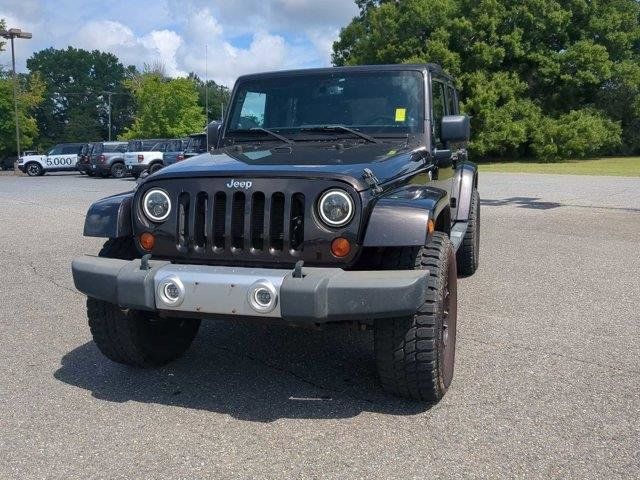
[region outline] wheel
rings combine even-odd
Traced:
[[[87,175],[90,177],[94,177],[95,176],[95,172],[87,171]]]
[[[191,344],[197,333],[200,325],[200,319],[170,319],[156,318],[153,313],[122,309],[116,305],[92,298],[87,298],[87,311],[90,328],[94,341],[99,349],[106,357],[115,362],[140,368],[150,368],[164,365],[182,356]]]
[[[123,163],[117,162],[112,165],[110,169],[110,173],[113,178],[123,178],[126,176],[126,172],[125,167]]]
[[[148,170],[149,174],[151,174],[155,173],[164,167],[164,165],[160,163],[155,163],[157,164],[153,164]]]
[[[115,362],[141,368],[146,368],[164,365],[182,356],[191,344],[197,333],[200,325],[200,319],[169,319],[157,318],[154,313],[123,309],[116,305],[93,298],[87,298],[87,312],[90,328],[94,341],[101,352],[108,358]],[[98,256],[102,257],[129,260],[139,257],[132,238],[109,239],[104,245]]]
[[[140,172],[134,171],[132,172],[132,176],[134,179],[138,179],[140,176]]]
[[[473,189],[468,224],[462,243],[459,248],[457,254],[457,261],[458,275],[462,277],[467,277],[473,275],[476,271],[479,264],[480,242],[480,197],[477,189]]]
[[[26,172],[28,176],[32,176],[32,177],[44,175],[44,171],[43,167],[39,164],[34,162],[31,163],[29,163],[26,167]]]
[[[444,396],[452,381],[454,369],[457,314],[457,275],[455,257],[451,243],[446,233],[435,232],[426,247],[394,249],[382,259],[384,269],[416,269],[429,271],[428,283],[425,302],[413,316],[376,320],[374,327],[374,343],[377,368],[383,388],[390,393],[413,400],[435,403]]]

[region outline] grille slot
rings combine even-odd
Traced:
[[[213,245],[215,249],[225,249],[225,240],[226,218],[225,214],[226,210],[226,194],[223,192],[219,192],[215,194],[214,201],[214,212]]]
[[[196,197],[194,216],[194,225],[193,229],[194,243],[195,247],[200,248],[204,248],[206,245],[206,220],[208,199],[208,195],[204,192],[199,192]]]
[[[180,194],[178,200],[178,211],[177,234],[178,245],[183,248],[188,248],[189,230],[188,220],[190,204],[190,194],[185,192]]]
[[[272,195],[271,201],[270,218],[270,229],[269,238],[270,248],[276,251],[282,251],[284,246],[284,216],[285,198],[284,194],[280,192],[277,192]]]
[[[251,248],[260,251],[264,249],[264,234],[265,200],[265,196],[263,192],[253,193],[251,208]]]
[[[242,249],[243,247],[245,231],[245,194],[241,192],[236,192],[233,196],[231,215],[231,244],[233,249]]]
[[[290,233],[290,246],[293,251],[301,251],[303,247],[304,237],[305,198],[302,193],[297,193],[292,196],[291,204],[290,227],[289,231]]]

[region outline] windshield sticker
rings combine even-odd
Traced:
[[[395,113],[395,121],[398,122],[405,122],[406,120],[406,108],[396,108]]]

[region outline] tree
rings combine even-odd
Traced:
[[[36,116],[41,129],[38,142],[43,148],[60,141],[73,142],[104,140],[108,138],[108,120],[109,112],[107,92],[112,92],[111,101],[111,116],[112,130],[114,137],[122,132],[132,122],[133,108],[133,100],[123,85],[123,81],[135,73],[135,67],[125,68],[114,55],[95,50],[91,52],[85,50],[69,47],[65,50],[58,50],[50,48],[37,52],[27,60],[27,66],[31,72],[38,72],[46,85],[45,100],[38,109]]]
[[[6,29],[6,24],[5,19],[1,18],[0,19],[0,30],[2,30]],[[1,40],[0,41],[0,51],[4,51],[4,47],[6,43],[5,41]]]
[[[621,148],[630,153],[640,151],[640,3],[636,0],[477,0],[357,0],[361,13],[341,33],[334,47],[333,61],[337,66],[373,63],[439,63],[458,79],[465,111],[471,115],[474,129],[472,150],[483,156],[537,156],[547,159],[570,156],[584,156],[615,151]]]
[[[42,102],[45,86],[37,73],[32,75],[18,75],[19,84],[18,95],[18,115],[20,131],[21,148],[26,149],[31,148],[38,133],[37,122],[32,113],[37,106]],[[16,139],[13,80],[9,73],[0,71],[0,158],[16,155]]]
[[[208,93],[208,106],[209,108],[208,117],[210,121],[222,119],[223,110],[227,108],[230,97],[230,91],[228,87],[222,85],[218,85],[214,80],[206,81]],[[190,73],[188,78],[192,79],[195,83],[198,91],[198,103],[204,110],[206,107],[206,100],[205,83],[196,73]]]
[[[134,124],[120,136],[125,139],[140,138],[174,138],[183,137],[191,133],[200,132],[204,129],[206,120],[203,109],[198,103],[198,92],[195,82],[191,79],[186,78],[168,79],[164,77],[157,71],[149,71],[124,82],[135,99],[136,105],[136,112]]]

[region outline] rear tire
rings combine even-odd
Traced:
[[[467,229],[465,235],[456,255],[457,261],[458,275],[461,277],[467,277],[473,275],[477,270],[479,265],[480,243],[480,197],[477,189],[473,189]]]
[[[124,178],[126,175],[126,170],[124,164],[119,162],[117,162],[112,165],[110,169],[110,173],[113,178],[119,178],[117,179]]]
[[[383,259],[383,267],[389,269],[406,269],[429,270],[428,283],[425,302],[414,315],[390,319],[375,320],[374,337],[376,363],[383,388],[392,394],[414,400],[434,403],[443,398],[452,381],[454,369],[457,314],[457,272],[454,252],[448,235],[436,231],[428,245],[421,248],[404,248],[395,250]]]
[[[25,170],[28,176],[35,177],[44,175],[44,171],[43,167],[39,164],[35,162],[33,162],[26,165]]]
[[[149,174],[153,174],[160,170],[164,167],[164,165],[160,163],[158,163],[151,165],[151,166],[148,170]]]
[[[154,313],[123,309],[116,305],[93,298],[87,298],[87,311],[90,329],[95,343],[105,356],[115,362],[141,368],[157,367],[168,363],[182,356],[191,344],[197,333],[200,325],[200,319],[168,319],[158,318]],[[132,260],[140,257],[131,237],[108,239],[99,253],[100,257]]]

